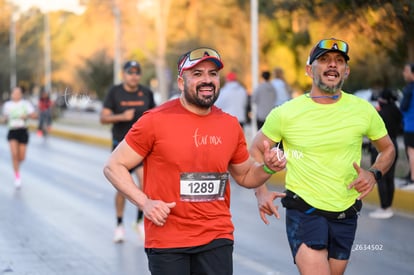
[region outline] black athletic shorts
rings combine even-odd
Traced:
[[[12,140],[16,140],[19,143],[24,144],[28,144],[29,138],[28,128],[20,128],[18,129],[10,129],[8,133],[7,138],[8,141]]]
[[[414,149],[414,132],[404,132],[404,141],[405,147],[413,147]]]
[[[193,247],[161,249],[149,248],[145,249],[148,259],[148,265],[152,275],[175,275],[208,274],[233,275],[233,260],[232,256],[233,250],[233,241],[228,239],[217,239],[205,245]]]

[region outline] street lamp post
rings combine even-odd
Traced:
[[[11,92],[13,88],[17,86],[17,79],[16,58],[16,24],[17,16],[16,12],[13,11],[11,16],[10,33],[10,46],[9,44],[10,50],[10,90]]]
[[[115,47],[114,45],[115,50],[114,57],[114,68],[113,66],[114,74],[114,85],[118,83],[120,83],[121,79],[120,80],[121,62],[121,15],[119,7],[119,2],[116,0],[114,0],[113,5],[113,12],[115,21],[114,22],[114,27],[115,35],[114,39]]]
[[[251,58],[252,88],[252,92],[255,90],[258,84],[258,59],[259,55],[258,50],[258,0],[251,0]],[[252,133],[253,137],[257,130],[256,115],[256,104],[251,104],[252,108],[251,110],[252,114],[251,125]]]
[[[48,12],[45,12],[44,19],[44,56],[45,76],[45,91],[50,93],[52,92],[51,69],[51,51],[50,34],[50,30],[49,17]]]

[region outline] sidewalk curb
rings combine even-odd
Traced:
[[[58,129],[56,128],[52,128],[49,133],[49,135],[65,139],[82,142],[84,143],[105,147],[111,147],[112,143],[110,139],[108,138],[100,137],[93,135],[82,134],[82,133],[71,132],[67,130]],[[33,125],[29,125],[29,130],[36,133],[37,129],[37,126]]]
[[[88,135],[71,132],[70,132],[63,130],[56,129],[52,129],[49,134],[58,137],[73,140],[95,145],[106,147],[111,147],[111,140],[107,138],[103,138],[95,136]]]

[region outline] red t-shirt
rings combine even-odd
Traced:
[[[151,199],[178,203],[172,209],[166,223],[163,227],[158,227],[151,222],[145,221],[146,232],[145,241],[145,248],[173,248],[197,246],[206,244],[215,239],[226,238],[233,240],[234,227],[231,220],[230,207],[230,188],[229,181],[225,184],[223,200],[201,201],[193,202],[180,199],[182,173],[226,173],[229,165],[242,163],[249,158],[246,142],[243,131],[237,119],[222,111],[214,106],[208,115],[202,116],[192,113],[182,107],[181,102],[177,99],[168,102],[154,109],[147,111],[133,126],[124,139],[139,154],[144,157],[144,192]]]
[[[47,111],[52,105],[52,103],[50,99],[48,98],[43,98],[45,97],[41,98],[40,97],[38,104],[39,111],[42,112]]]

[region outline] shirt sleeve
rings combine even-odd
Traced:
[[[136,121],[126,135],[125,140],[127,143],[135,152],[144,157],[152,150],[155,139],[153,124],[151,116],[145,114],[137,121]]]
[[[34,107],[29,101],[25,101],[25,108],[28,114],[31,114],[35,112],[35,108]]]
[[[281,126],[281,115],[279,111],[280,111],[281,107],[279,107],[272,109],[272,110],[266,118],[265,122],[261,129],[263,134],[270,139],[275,142],[279,142],[281,139],[281,130],[280,132]]]
[[[6,102],[4,105],[2,112],[2,113],[4,116],[8,116],[9,114],[9,102]]]

